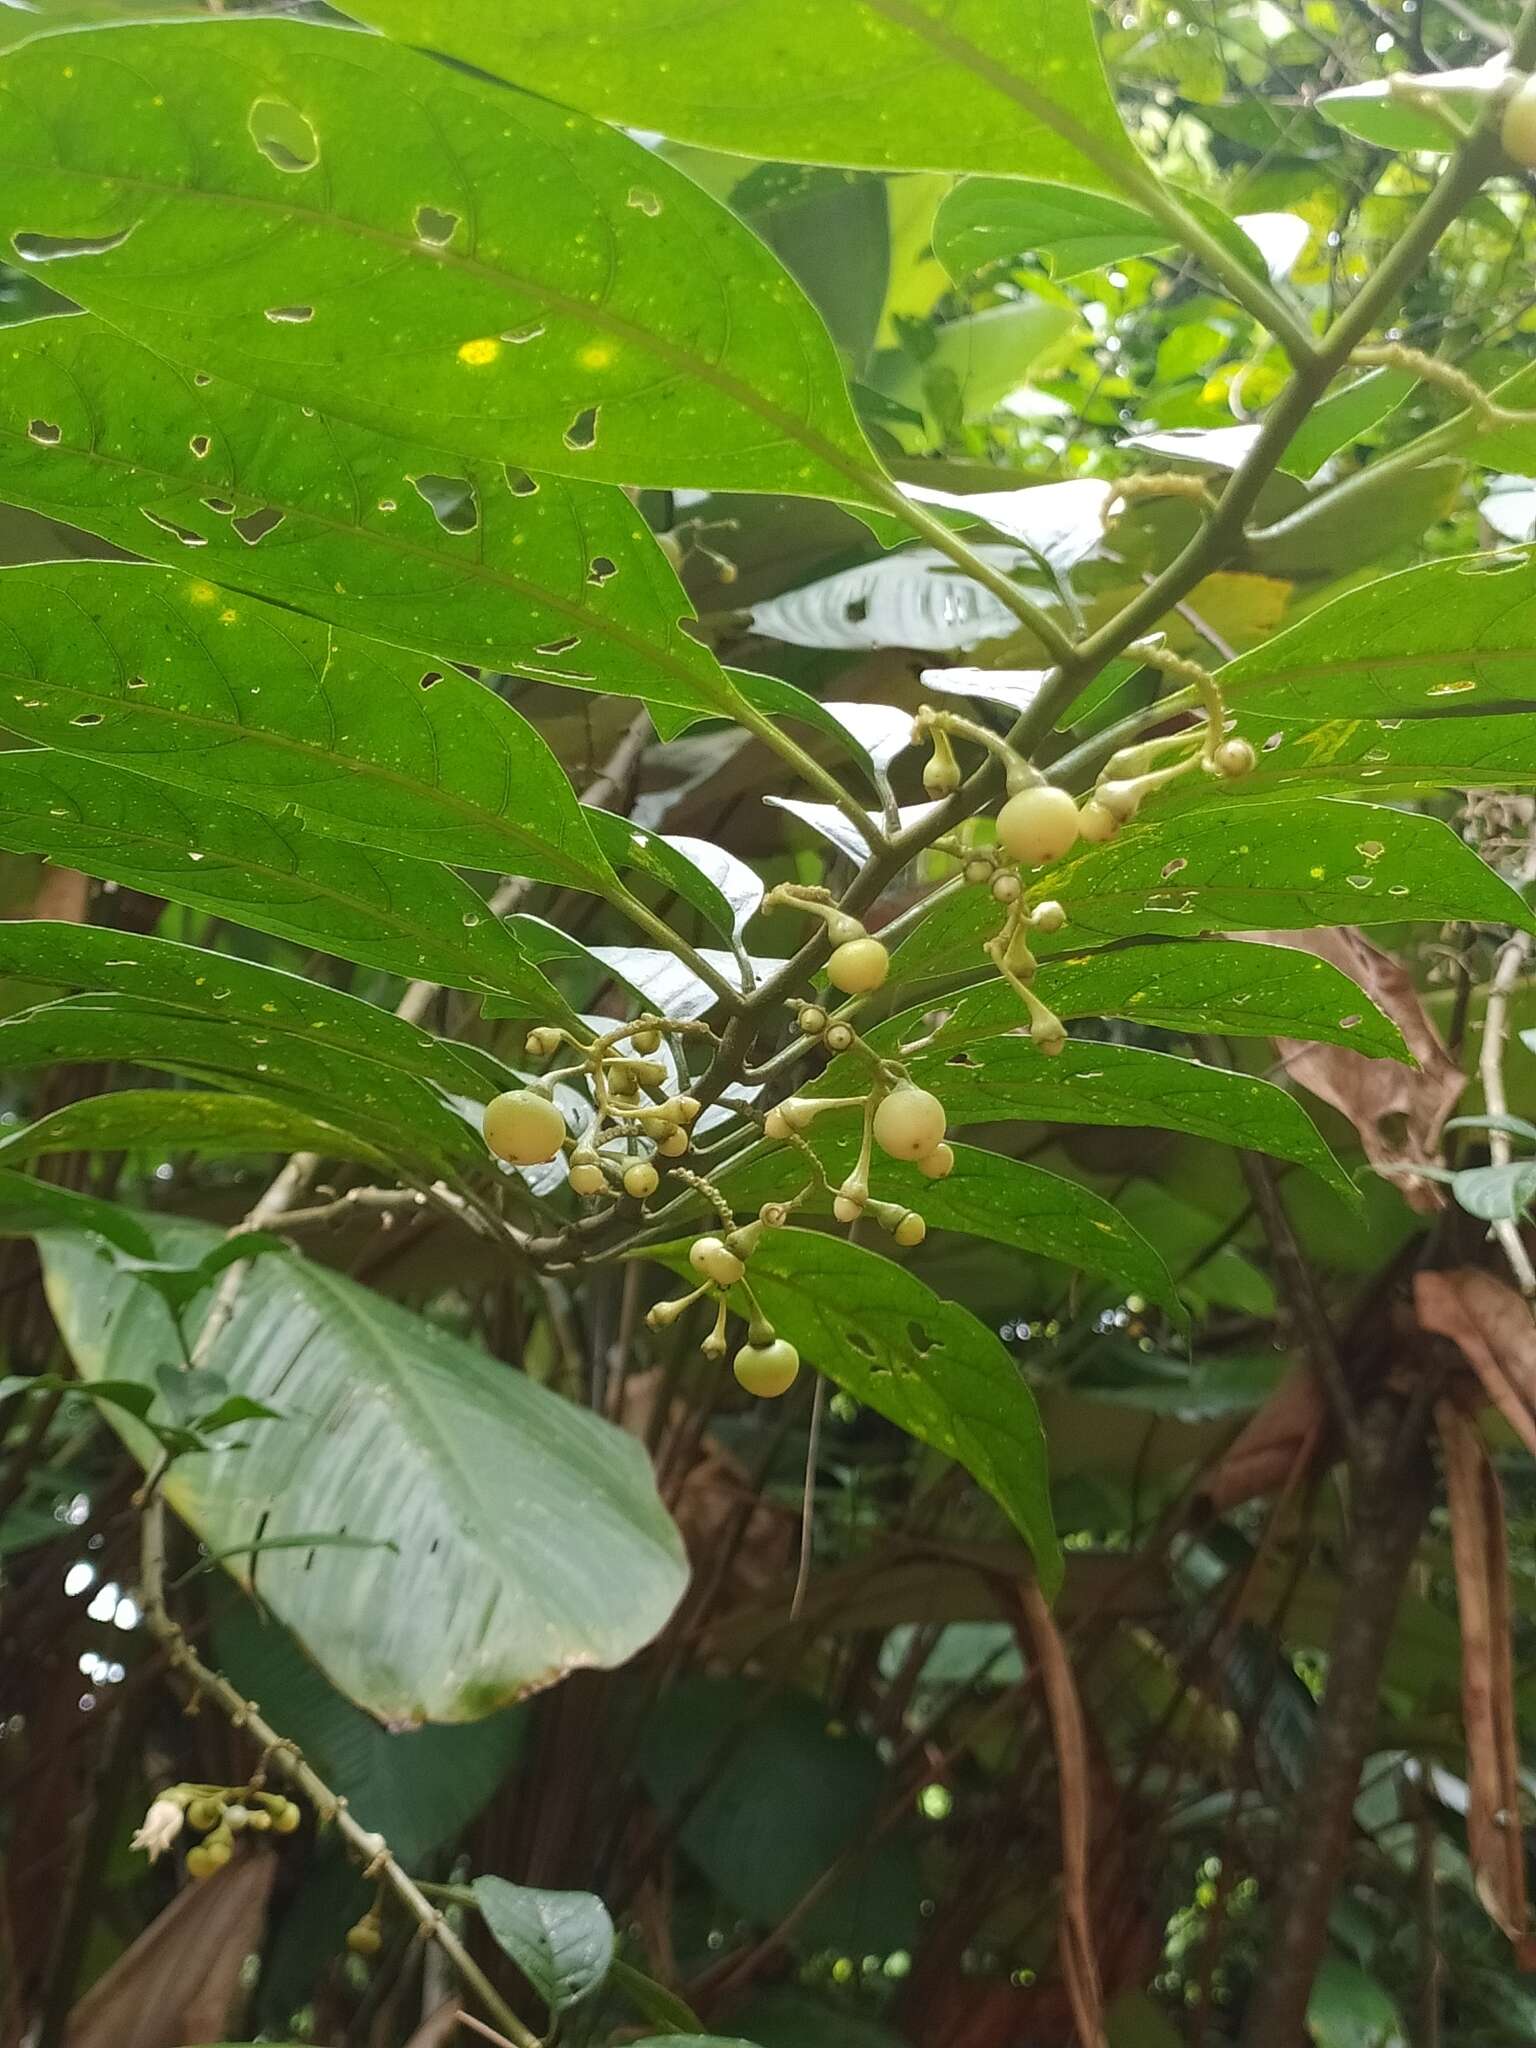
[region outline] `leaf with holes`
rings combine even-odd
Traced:
[[[1536,927],[1520,896],[1439,820],[1363,804],[1327,801],[1245,804],[1212,801],[1173,816],[1136,822],[1108,844],[1084,848],[1040,872],[1025,901],[1059,900],[1069,913],[1065,930],[1034,945],[1043,956],[1091,941],[1118,937],[1251,929],[1281,930],[1413,919],[1461,918]],[[985,889],[965,890],[945,899],[898,950],[892,971],[898,975],[928,974],[978,964],[981,946],[997,927],[998,911]]]
[[[30,1123],[0,1133],[0,1161],[11,1165],[61,1152],[171,1150],[210,1156],[308,1151],[327,1159],[345,1160],[388,1171],[390,1159],[355,1133],[285,1104],[236,1094],[158,1088],[125,1090],[64,1105]]]
[[[1258,765],[1233,791],[1244,799],[1290,797],[1309,794],[1378,797],[1451,788],[1510,788],[1536,784],[1536,723],[1527,712],[1511,711],[1500,716],[1309,719],[1280,723],[1273,714],[1251,713],[1237,717],[1233,731],[1254,745]],[[1159,804],[1160,811],[1195,809],[1203,792],[1173,785]]]
[[[955,1054],[923,1054],[909,1064],[913,1079],[942,1098],[952,1129],[989,1121],[1031,1120],[1042,1124],[1127,1126],[1182,1132],[1306,1165],[1349,1201],[1358,1200],[1353,1184],[1297,1100],[1273,1083],[1188,1059],[1128,1046],[1070,1040],[1058,1056],[1047,1057],[1027,1038],[1010,1036],[975,1044]]]
[[[199,793],[182,793],[83,759],[40,750],[0,755],[0,848],[36,854],[393,974],[500,993],[523,1014],[566,1016],[569,1008],[475,891],[444,867],[358,847],[309,831],[297,817],[270,818]]]
[[[693,613],[672,566],[622,491],[476,460],[444,478],[442,451],[407,444],[375,429],[257,393],[225,376],[194,375],[93,318],[33,322],[7,329],[0,350],[0,495],[218,583],[290,604],[336,624],[459,662],[536,680],[618,692],[698,712],[734,716],[740,697],[710,652],[682,629]]]
[[[1403,1059],[1407,1054],[1400,1031],[1351,979],[1330,961],[1286,947],[1250,943],[1170,942],[1052,958],[1043,964],[1032,987],[1061,1019],[1120,1017],[1166,1029],[1257,1036],[1285,1035],[1317,1042],[1342,1044],[1369,1056]],[[1015,991],[998,978],[951,999],[950,1015],[934,1031],[931,1001],[883,1022],[865,1034],[872,1048],[888,1054],[915,1044],[930,1052],[954,1050],[1013,1029],[1026,1029],[1029,1019]],[[828,1093],[842,1092],[836,1066],[827,1075]]]
[[[28,737],[194,791],[231,797],[265,813],[295,812],[323,832],[397,853],[517,874],[606,895],[620,888],[562,768],[535,728],[492,690],[452,669],[423,668],[422,658],[246,598],[223,601],[214,586],[134,564],[54,564],[6,571],[0,582],[0,717]]]
[[[1536,695],[1536,554],[1525,550],[1457,558],[1397,572],[1339,596],[1218,672],[1233,709],[1295,719],[1422,715],[1530,702]]]
[[[727,11],[698,0],[543,0],[536,17],[524,16],[495,0],[359,0],[359,19],[601,116],[721,150],[775,159],[890,169],[979,170],[1066,180],[1112,190],[1136,163],[1104,79],[1087,0],[950,0],[941,10],[909,0],[827,0],[786,17],[780,0],[742,0]]]
[[[615,1942],[613,1923],[601,1899],[587,1892],[552,1891],[519,1886],[495,1876],[480,1876],[470,1884],[487,1930],[554,2015],[565,2012],[601,1986],[612,1962]]]
[[[207,1360],[235,1392],[281,1410],[239,1450],[220,1444],[173,1467],[164,1488],[173,1506],[243,1586],[252,1585],[341,1691],[390,1724],[473,1720],[578,1668],[619,1665],[664,1625],[688,1578],[680,1540],[656,1494],[647,1458],[638,1442],[424,1319],[301,1257],[258,1260]],[[112,1272],[75,1237],[50,1232],[41,1242],[49,1301],[83,1379],[123,1378],[150,1385],[172,1342],[163,1304],[127,1277]],[[155,1220],[148,1228],[159,1253],[192,1264],[221,1234],[204,1226]],[[308,1530],[366,1534],[379,1548],[239,1551],[239,1546]],[[142,1428],[124,1417],[120,1433],[142,1463],[155,1453]]]
[[[30,43],[0,60],[8,118],[0,138],[6,233],[23,260],[46,263],[59,290],[172,360],[452,454],[616,483],[809,493],[869,501],[878,467],[855,420],[827,331],[775,257],[728,211],[642,145],[603,124],[371,37],[297,22],[232,20],[88,32]]]

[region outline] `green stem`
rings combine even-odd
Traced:
[[[689,943],[672,931],[662,918],[621,885],[610,899],[617,908],[661,947],[683,962],[722,1001],[737,1009],[741,1007],[742,995]]]

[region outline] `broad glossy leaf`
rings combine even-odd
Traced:
[[[1032,255],[1045,263],[1054,276],[1066,278],[1125,258],[1165,251],[1176,239],[1167,226],[1125,201],[1062,183],[1016,178],[962,180],[942,201],[934,222],[934,254],[958,284],[984,266]],[[1197,194],[1181,192],[1181,201],[1247,270],[1266,277],[1265,261],[1244,230],[1243,222]]]
[[[1042,557],[1057,572],[1067,572],[1105,548],[1106,520],[1115,497],[1112,485],[1087,477],[1021,488],[959,492],[929,488],[920,484],[903,484],[904,493],[917,501],[967,513],[1008,538],[1021,541],[1034,557]]]
[[[1531,914],[1515,892],[1440,820],[1370,805],[1328,801],[1231,803],[1210,796],[1177,815],[1135,823],[1106,845],[1086,848],[1042,871],[1026,892],[1029,900],[1058,899],[1068,909],[1067,927],[1035,949],[1047,956],[1099,939],[1160,934],[1187,936],[1203,931],[1281,929],[1413,919],[1463,918],[1532,926]],[[980,964],[982,943],[998,926],[997,907],[982,888],[947,897],[898,950],[893,971],[909,976]]]
[[[0,975],[63,990],[114,993],[187,1009],[337,1049],[433,1083],[444,1092],[477,1097],[517,1085],[518,1076],[491,1055],[471,1045],[444,1040],[373,1005],[309,979],[255,962],[147,935],[56,921],[0,921]]]
[[[1395,151],[1448,153],[1457,146],[1458,130],[1421,101],[1402,97],[1394,92],[1391,78],[1379,78],[1321,93],[1314,102],[1318,111],[1337,127],[1376,146]]]
[[[971,1045],[955,1054],[924,1054],[911,1063],[912,1078],[941,1097],[953,1129],[989,1121],[1026,1120],[1048,1124],[1130,1126],[1182,1132],[1262,1152],[1309,1167],[1346,1198],[1355,1199],[1352,1184],[1297,1099],[1268,1081],[1172,1055],[1127,1046],[1071,1040],[1055,1058],[1042,1054],[1029,1039],[1010,1036]]]
[[[485,1149],[465,1117],[426,1083],[322,1043],[269,1031],[239,1019],[206,1018],[136,997],[98,994],[61,999],[0,1021],[0,1070],[15,1070],[61,1062],[121,1061],[227,1085],[241,1093],[270,1094],[323,1120],[343,1117],[372,1150],[441,1170],[484,1167]]]
[[[1157,1252],[1104,1198],[1077,1182],[1033,1164],[969,1146],[954,1145],[955,1167],[945,1180],[928,1180],[911,1164],[880,1159],[874,1187],[880,1197],[919,1211],[931,1227],[963,1232],[1106,1277],[1159,1303],[1177,1318],[1183,1314],[1171,1276]],[[734,1202],[743,1209],[794,1194],[809,1178],[800,1155],[775,1147],[719,1178]],[[859,1144],[853,1120],[829,1115],[812,1126],[808,1139],[835,1186],[853,1165]]]
[[[560,1014],[564,1002],[474,890],[443,866],[358,847],[310,830],[296,817],[271,818],[199,793],[182,793],[94,762],[40,749],[0,755],[0,847],[53,860],[393,974],[499,993],[527,1012]]]
[[[0,1235],[31,1235],[44,1230],[68,1230],[98,1237],[134,1258],[154,1257],[156,1244],[140,1221],[127,1210],[75,1191],[5,1169],[0,1171]]]
[[[1289,474],[1304,479],[1312,477],[1329,458],[1394,411],[1417,386],[1418,381],[1410,372],[1380,367],[1333,391],[1313,408],[1288,444],[1279,467]]]
[[[1237,711],[1266,711],[1291,719],[1420,715],[1529,702],[1536,697],[1536,553],[1511,549],[1501,554],[1460,557],[1398,572],[1340,596],[1219,671],[1221,683]]]
[[[1402,1059],[1407,1055],[1399,1030],[1347,975],[1331,962],[1289,947],[1211,940],[1122,947],[1092,954],[1058,956],[1043,963],[1033,985],[1040,998],[1064,1020],[1080,1017],[1118,1017],[1173,1030],[1297,1038],[1345,1045],[1362,1054]],[[930,1002],[887,1020],[865,1035],[876,1050],[892,1053],[904,1044],[922,1044],[927,1051],[953,1050],[1029,1024],[1023,1005],[1010,985],[996,977],[952,999],[951,1015],[932,1033],[925,1022],[936,1006]],[[828,1092],[840,1093],[838,1067],[828,1071]]]
[[[896,169],[973,170],[1067,179],[1102,189],[1133,156],[1104,79],[1086,0],[953,0],[941,9],[907,0],[799,0],[787,13],[781,0],[745,0],[726,13],[700,0],[543,0],[535,18],[492,0],[362,0],[350,11],[378,28],[441,50],[559,100],[681,140],[768,158]]]
[[[791,645],[835,649],[863,649],[898,646],[938,652],[971,648],[985,641],[1005,638],[1018,629],[1016,617],[991,592],[963,575],[937,549],[915,547],[844,570],[752,606],[751,621],[755,632]],[[1041,577],[1028,552],[1016,546],[984,542],[975,545],[975,552],[996,569]],[[1037,602],[1051,604],[1051,592],[1032,586],[1027,593]]]
[[[1278,798],[1304,794],[1349,795],[1380,799],[1406,792],[1481,787],[1509,789],[1536,782],[1536,722],[1529,712],[1511,712],[1480,717],[1414,717],[1391,719],[1306,719],[1277,723],[1274,717],[1254,712],[1238,717],[1235,730],[1257,750],[1257,767],[1233,792],[1245,798]],[[1170,811],[1197,807],[1200,792],[1173,789],[1159,806]]]
[[[480,1876],[470,1883],[488,1932],[554,2014],[562,2013],[598,1989],[605,1979],[613,1957],[615,1941],[613,1923],[603,1902],[590,1892],[545,1890],[515,1885],[496,1876]]]
[[[533,725],[485,685],[426,659],[154,567],[93,563],[12,569],[0,579],[0,719],[33,739],[184,788],[244,802],[266,814],[294,810],[321,831],[400,854],[501,871],[605,894],[617,885],[564,771]]]
[[[681,1541],[659,1502],[642,1446],[425,1319],[295,1255],[259,1261],[248,1271],[231,1320],[207,1359],[235,1391],[281,1409],[284,1419],[251,1431],[245,1450],[220,1447],[173,1466],[165,1487],[172,1504],[213,1551],[292,1532],[326,1530],[395,1543],[398,1550],[266,1550],[249,1566],[232,1556],[226,1568],[293,1631],[335,1686],[390,1724],[473,1720],[578,1668],[620,1664],[662,1627],[687,1582]],[[102,1265],[76,1238],[49,1233],[42,1245],[49,1300],[82,1377],[152,1381],[170,1341],[161,1303]],[[155,1221],[150,1231],[161,1252],[193,1259],[219,1239],[206,1227]],[[125,1421],[123,1437],[141,1461],[153,1453],[142,1428]]]
[[[777,259],[736,218],[651,151],[605,125],[371,37],[297,22],[233,20],[88,32],[29,44],[0,61],[7,116],[0,145],[5,230],[63,292],[171,359],[440,450],[600,481],[861,497],[876,466],[852,413],[830,337]]]
[[[27,1125],[0,1132],[0,1161],[15,1164],[50,1154],[80,1150],[184,1150],[213,1155],[310,1151],[326,1158],[349,1160],[378,1169],[388,1169],[389,1158],[356,1134],[285,1104],[237,1094],[169,1089],[128,1089],[67,1104]]]
[[[733,714],[738,695],[708,650],[681,629],[693,612],[669,562],[622,491],[470,460],[445,477],[443,453],[243,387],[227,377],[194,376],[96,318],[33,321],[6,330],[0,352],[0,496],[101,535],[121,547],[389,641],[430,650],[438,657],[537,680],[619,692],[702,712]]]
[[[767,1317],[806,1359],[864,1403],[961,1464],[999,1501],[1031,1546],[1043,1584],[1051,1592],[1060,1580],[1060,1557],[1050,1513],[1044,1441],[1033,1396],[996,1335],[958,1304],[944,1301],[900,1265],[841,1238],[798,1228],[767,1232],[752,1259],[751,1286]],[[687,1272],[685,1250],[673,1263]]]

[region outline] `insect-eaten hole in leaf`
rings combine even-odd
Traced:
[[[140,507],[141,514],[149,523],[187,547],[201,547],[207,545],[206,537],[146,507]]]
[[[104,720],[104,713],[88,711],[80,713],[73,717],[70,722],[73,727],[92,727],[102,724]]]
[[[279,171],[292,174],[304,173],[314,168],[319,161],[320,147],[315,128],[305,115],[285,101],[261,97],[252,104],[248,117],[248,129],[257,149]]]
[[[426,691],[432,688],[443,679],[443,671],[428,671],[423,673],[419,679],[419,686],[421,690]]]
[[[868,600],[862,596],[851,600],[844,606],[844,620],[850,624],[860,624],[866,621],[868,614]]]
[[[908,1342],[917,1357],[925,1357],[936,1348],[936,1341],[926,1329],[916,1320],[910,1320],[907,1327]]]
[[[538,481],[526,470],[516,469],[509,466],[504,468],[504,475],[508,490],[512,495],[520,497],[536,495],[540,488]]]
[[[191,436],[189,440],[189,449],[196,459],[201,460],[205,459],[211,450],[211,439],[207,434],[199,433]]]
[[[130,690],[141,690],[148,687],[147,680],[141,676],[136,675],[127,679],[126,688]]]
[[[874,1345],[861,1330],[850,1328],[846,1333],[846,1341],[849,1347],[869,1362],[875,1360],[878,1354]]]
[[[219,497],[205,497],[201,501],[207,509],[221,516],[230,516],[235,510],[234,501]]]
[[[1277,731],[1268,736],[1262,743],[1260,751],[1266,753],[1273,752],[1283,744],[1285,736],[1283,732]]]
[[[531,322],[520,328],[506,331],[501,334],[500,339],[515,346],[521,346],[533,342],[542,336],[546,330],[543,322]]]
[[[1469,576],[1495,576],[1513,573],[1528,567],[1528,556],[1503,553],[1495,553],[1466,559],[1458,565],[1458,573]]]
[[[547,643],[536,645],[535,652],[544,656],[556,656],[575,650],[580,644],[580,635],[569,635]]]
[[[597,442],[600,407],[594,406],[585,409],[576,415],[563,435],[564,444],[568,449],[578,452],[591,449]]]
[[[419,240],[430,247],[444,247],[449,243],[461,219],[458,214],[423,203],[417,207],[414,219],[415,232]]]
[[[649,218],[656,218],[663,211],[661,198],[650,190],[639,186],[633,186],[629,192],[627,202],[629,206],[640,211]]]
[[[314,317],[314,307],[308,304],[265,308],[265,317],[270,324],[308,324]]]
[[[39,445],[51,447],[57,445],[62,437],[62,430],[58,424],[39,418],[34,418],[29,423],[27,430],[28,438]]]
[[[591,559],[587,579],[590,584],[601,586],[617,573],[617,565],[610,557],[599,555]]]
[[[118,232],[96,237],[74,236],[57,236],[39,232],[21,231],[12,235],[12,245],[15,252],[24,262],[37,263],[110,253],[125,243],[137,225],[136,221]]]
[[[474,532],[481,521],[475,486],[468,479],[428,473],[408,479],[416,492],[431,509],[440,527],[449,534],[464,535]]]
[[[231,519],[231,528],[248,545],[254,546],[283,523],[286,514],[277,508],[269,505],[237,518]]]

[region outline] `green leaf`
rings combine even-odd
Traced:
[[[1044,1441],[1033,1396],[997,1336],[960,1305],[944,1301],[904,1268],[870,1250],[818,1232],[795,1229],[767,1232],[752,1258],[752,1289],[769,1321],[812,1363],[863,1403],[963,1465],[1002,1506],[1031,1546],[1043,1587],[1051,1593],[1060,1582],[1061,1562],[1050,1510]],[[685,1253],[673,1262],[687,1272]]]
[[[156,1390],[131,1381],[105,1379],[91,1386],[55,1374],[46,1373],[37,1375],[10,1375],[0,1379],[0,1401],[8,1400],[18,1395],[38,1392],[57,1393],[120,1408],[142,1420],[154,1404]]]
[[[1318,94],[1313,104],[1333,125],[1375,146],[1394,151],[1448,153],[1458,145],[1457,130],[1425,105],[1395,95],[1389,78],[1380,78]]]
[[[1405,2038],[1401,2016],[1388,1991],[1364,1970],[1334,1954],[1322,1960],[1308,2002],[1306,2020],[1308,2035],[1318,2048],[1396,2048]]]
[[[913,1080],[941,1095],[953,1128],[994,1120],[1030,1120],[1046,1124],[1130,1126],[1183,1132],[1258,1151],[1310,1167],[1349,1201],[1358,1200],[1353,1185],[1297,1100],[1270,1082],[1187,1059],[1134,1047],[1071,1040],[1055,1058],[1042,1054],[1029,1039],[1011,1036],[977,1044],[956,1054],[925,1055],[910,1063]]]
[[[1466,918],[1532,927],[1531,914],[1518,895],[1440,820],[1370,805],[1333,801],[1228,803],[1206,798],[1169,817],[1139,820],[1106,845],[1086,847],[1052,866],[1027,890],[1025,902],[1058,899],[1069,912],[1064,931],[1036,947],[1042,955],[1109,938],[1166,934],[1186,937],[1203,931],[1276,930],[1414,919]],[[980,964],[982,943],[998,928],[998,910],[985,889],[971,889],[946,898],[899,949],[892,967],[896,976],[927,974]]]
[[[256,393],[226,377],[195,377],[96,319],[39,320],[7,330],[0,348],[0,496],[97,533],[121,547],[388,641],[433,650],[439,657],[541,681],[615,691],[698,712],[734,715],[740,698],[709,651],[681,629],[693,612],[670,563],[620,489],[511,470],[485,460],[461,462],[469,531],[445,524],[422,491],[443,467],[442,452],[405,443],[373,428]]]
[[[443,1098],[431,1085],[320,1043],[268,1033],[239,1021],[202,1018],[132,996],[90,995],[61,999],[0,1021],[0,1072],[64,1062],[119,1061],[232,1086],[239,1094],[272,1095],[325,1122],[341,1117],[372,1152],[417,1163],[432,1174],[485,1166],[485,1146],[464,1112]]]
[[[1313,408],[1288,444],[1279,466],[1284,472],[1304,480],[1311,477],[1336,453],[1367,432],[1402,403],[1417,386],[1418,381],[1410,372],[1380,367],[1333,391]]]
[[[6,230],[68,296],[174,361],[451,454],[629,485],[714,487],[867,498],[877,466],[852,413],[830,337],[778,261],[738,220],[654,153],[605,125],[370,37],[296,22],[236,20],[89,32],[30,43],[0,61],[0,86],[19,117],[0,140]],[[260,144],[263,121],[284,119],[305,145],[274,162]],[[78,127],[67,111],[88,104],[111,115]]]
[[[1081,1184],[1028,1162],[957,1144],[954,1169],[944,1180],[928,1180],[911,1164],[881,1160],[877,1193],[920,1212],[931,1227],[963,1232],[1112,1279],[1128,1291],[1142,1293],[1180,1320],[1184,1313],[1172,1278],[1159,1254],[1107,1201]],[[775,1147],[719,1177],[739,1209],[793,1195],[808,1179],[800,1156]],[[814,1125],[807,1137],[834,1186],[851,1170],[858,1148],[857,1131],[848,1119],[838,1131],[831,1113]],[[838,1093],[829,1072],[827,1093]]]
[[[702,2025],[689,2007],[677,1994],[616,1956],[610,1965],[609,1982],[612,1989],[621,1993],[646,2020],[682,2030],[682,2034],[696,2043],[702,2032]]]
[[[335,1686],[389,1724],[473,1720],[579,1668],[620,1664],[661,1628],[687,1582],[681,1543],[656,1494],[648,1460],[639,1443],[415,1314],[295,1255],[256,1262],[206,1363],[237,1393],[284,1408],[286,1420],[256,1429],[244,1450],[218,1445],[173,1467],[166,1486],[172,1505],[212,1550],[232,1550],[253,1540],[318,1528],[394,1542],[398,1552],[263,1552],[249,1573],[232,1557],[231,1572],[291,1628]],[[41,1242],[50,1305],[82,1377],[152,1381],[168,1337],[163,1308],[131,1280],[111,1272],[75,1239],[49,1232]],[[160,1254],[194,1260],[220,1237],[204,1226],[156,1221],[149,1231]],[[151,1450],[140,1428],[125,1422],[124,1440],[143,1462]]]
[[[535,20],[490,0],[363,0],[352,12],[385,31],[438,49],[566,103],[683,141],[765,158],[893,169],[976,170],[1058,179],[1104,189],[1134,159],[1106,84],[1086,0],[960,0],[937,11],[902,0],[834,0],[799,14],[790,35],[778,0],[743,0],[726,14],[702,0],[545,0]]]
[[[1058,957],[1045,962],[1032,985],[1041,999],[1064,1020],[1080,1017],[1121,1017],[1167,1029],[1258,1036],[1283,1035],[1346,1046],[1365,1055],[1403,1059],[1407,1056],[1400,1031],[1346,974],[1330,962],[1293,948],[1211,940],[1121,947],[1092,954]],[[929,1051],[951,1050],[1028,1025],[1028,1019],[1014,989],[997,977],[954,998],[950,1015],[934,1031],[926,1024],[936,1006],[930,1001],[887,1020],[864,1035],[883,1054],[918,1041]],[[839,1093],[835,1068],[828,1073],[828,1093]]]
[[[602,1900],[587,1892],[551,1891],[519,1886],[495,1876],[480,1876],[470,1883],[488,1932],[554,2014],[561,2014],[602,1986],[613,1958],[614,1928]]]
[[[324,833],[391,852],[511,873],[606,895],[618,888],[563,770],[536,728],[490,689],[454,670],[244,597],[224,603],[213,585],[134,565],[94,564],[12,569],[0,576],[0,706],[8,726],[36,740],[184,788],[242,801],[265,814],[292,811]]]
[[[41,1230],[64,1229],[89,1233],[133,1257],[154,1257],[155,1246],[147,1231],[134,1216],[116,1205],[7,1170],[0,1170],[0,1236],[29,1236]]]
[[[1472,1215],[1486,1221],[1517,1220],[1525,1215],[1536,1196],[1536,1162],[1525,1161],[1465,1169],[1457,1172],[1451,1178],[1452,1191],[1459,1206]]]
[[[1058,182],[1017,178],[967,178],[942,200],[934,221],[933,253],[957,284],[988,265],[1034,256],[1057,278],[1068,278],[1130,257],[1157,253],[1177,241],[1170,229],[1133,204]],[[1178,198],[1238,261],[1261,278],[1267,275],[1263,258],[1232,215],[1199,195],[1181,191]]]
[[[1255,713],[1237,718],[1234,732],[1250,741],[1258,756],[1256,769],[1238,787],[1242,797],[1274,799],[1306,794],[1384,797],[1404,792],[1487,787],[1506,789],[1536,782],[1536,734],[1530,714],[1512,711],[1497,716],[1303,720],[1278,724],[1274,717]],[[1161,809],[1194,808],[1199,793],[1170,791]]]
[[[286,1105],[238,1095],[162,1089],[128,1090],[67,1104],[27,1125],[0,1133],[0,1159],[9,1165],[56,1153],[86,1150],[185,1150],[214,1155],[310,1151],[329,1159],[350,1160],[379,1170],[388,1166],[387,1157],[357,1136]]]
[[[0,755],[0,848],[32,853],[393,974],[501,994],[538,1017],[565,1015],[567,1006],[476,892],[445,867],[359,847],[310,831],[299,817],[268,817],[200,793],[181,793],[102,764],[41,750]]]
[[[1529,702],[1536,698],[1536,555],[1525,549],[1451,559],[1401,571],[1337,597],[1221,670],[1220,683],[1235,710],[1268,712],[1288,718],[1396,716]]]
[[[365,1001],[306,978],[255,962],[152,936],[58,921],[0,921],[0,975],[63,990],[118,994],[182,1008],[340,1050],[432,1084],[444,1092],[482,1100],[520,1082],[516,1072],[476,1046],[442,1039]]]

